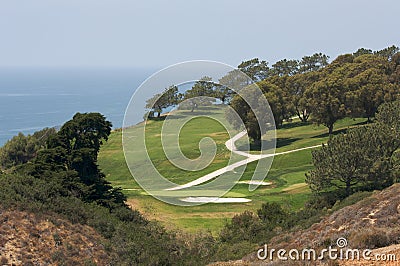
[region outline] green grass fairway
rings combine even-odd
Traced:
[[[310,192],[305,182],[305,173],[311,169],[311,150],[307,150],[276,156],[265,180],[273,183],[268,186],[261,186],[253,192],[249,192],[247,184],[238,184],[224,197],[243,197],[253,200],[248,203],[207,204],[191,207],[183,207],[170,205],[153,198],[145,193],[135,181],[131,175],[126,164],[122,148],[122,133],[119,129],[112,132],[107,143],[102,146],[98,162],[102,170],[113,186],[122,187],[128,198],[128,202],[132,207],[140,210],[147,218],[159,220],[170,229],[180,229],[192,232],[200,230],[209,230],[215,233],[235,214],[248,210],[255,210],[260,207],[263,202],[270,201],[280,202],[291,209],[298,209],[302,207]],[[192,159],[200,156],[199,141],[205,137],[210,137],[215,141],[217,148],[216,155],[210,166],[203,170],[196,172],[190,172],[179,169],[167,161],[161,146],[160,134],[163,121],[151,121],[146,128],[146,143],[152,160],[158,170],[172,181],[178,184],[186,183],[217,169],[226,166],[230,155],[224,144],[229,137],[227,130],[214,120],[203,117],[191,120],[181,130],[181,136],[179,140],[183,154]],[[295,119],[293,122],[284,124],[282,128],[277,130],[277,152],[285,151],[326,143],[328,138],[327,127],[301,123]],[[347,118],[335,123],[335,133],[340,133],[348,128],[364,123],[366,119],[353,119]],[[241,180],[250,180],[256,163],[250,163],[246,168]],[[141,158],[137,158],[139,163]]]

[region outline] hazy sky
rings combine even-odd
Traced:
[[[206,59],[219,61],[236,66],[243,60],[258,57],[272,63],[283,58],[292,58],[297,59],[315,52],[322,52],[334,57],[342,53],[355,51],[360,47],[366,47],[375,50],[391,45],[400,45],[399,20],[400,0],[367,1],[363,0],[278,0],[273,1],[197,0],[106,0],[0,0],[0,66],[108,66],[161,67],[183,61],[197,59]]]

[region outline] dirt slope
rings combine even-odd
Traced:
[[[312,248],[319,251],[330,246],[337,248],[337,238],[345,238],[348,244],[343,248],[358,249],[362,251],[366,249],[372,249],[371,261],[362,260],[358,261],[350,260],[321,261],[305,264],[305,262],[299,263],[277,261],[273,262],[267,260],[263,261],[258,260],[256,253],[251,254],[238,261],[234,261],[223,263],[217,263],[214,265],[326,265],[400,265],[400,184],[396,184],[384,190],[376,192],[371,196],[355,204],[341,209],[326,217],[320,222],[315,224],[308,229],[290,233],[291,234],[281,234],[271,240],[268,246],[277,250],[282,248],[286,250],[295,249]],[[383,254],[388,255],[395,254],[397,261],[375,261],[374,254]]]
[[[0,209],[0,265],[95,265],[103,265],[107,264],[108,256],[103,247],[104,239],[90,227],[77,224],[72,224],[64,220],[56,218],[53,216],[40,216],[30,213],[19,211],[4,210]]]

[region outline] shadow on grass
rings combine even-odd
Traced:
[[[161,117],[148,117],[147,120],[156,121],[161,121],[165,120],[167,116],[163,115],[159,116]]]
[[[348,129],[349,128],[346,128],[338,130],[334,131],[330,136],[328,132],[321,134],[310,137],[312,138],[322,138],[332,136],[338,135],[344,133],[346,133]]]
[[[272,141],[268,140],[260,140],[262,141],[258,143],[254,143],[252,142],[248,144],[250,145],[244,144],[237,147],[237,150],[242,151],[246,151],[244,152],[251,151],[256,151],[267,150],[271,149],[273,145]],[[266,149],[262,149],[263,146]]]
[[[354,126],[367,125],[373,123],[373,121],[364,120],[366,121],[356,123],[355,125],[354,123]]]
[[[280,126],[278,129],[290,129],[292,128],[305,126],[313,124],[311,122],[307,122],[295,121],[297,122],[292,122],[286,123]]]
[[[150,118],[150,120],[160,121],[165,120],[167,116],[169,120],[170,119],[181,119],[190,116],[210,116],[214,115],[219,111],[221,111],[221,107],[217,106],[202,106],[197,108],[192,111],[189,109],[179,109],[179,112],[174,112],[167,114],[163,114],[159,117]]]
[[[277,138],[276,147],[277,148],[283,147],[289,145],[298,140],[300,140],[300,138]]]
[[[349,127],[334,131],[332,134],[332,136],[334,136],[340,134],[345,133],[350,129],[357,126],[367,125],[371,123],[372,122],[365,121],[359,122],[355,124],[354,124],[350,127]],[[329,133],[327,132],[322,134],[311,137],[314,138],[318,138],[329,137]]]
[[[262,140],[261,142],[257,143],[250,143],[249,146],[249,151],[258,151],[271,149],[273,144],[272,141],[268,140]],[[278,148],[286,146],[291,144],[296,141],[300,140],[300,138],[277,138],[276,141],[276,148]],[[246,144],[244,144],[236,148],[240,151],[247,151],[248,148]],[[264,147],[264,149],[261,148]]]
[[[164,115],[159,116],[161,117],[149,117],[148,120],[157,121],[164,121],[168,116],[168,119],[181,119],[185,118],[189,116],[194,116],[192,117],[199,116],[210,116],[215,115],[215,112],[205,111],[198,111],[196,110],[192,112],[189,110],[190,111],[185,111],[180,114]]]

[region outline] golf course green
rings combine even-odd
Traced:
[[[248,164],[239,182],[223,197],[242,198],[250,199],[250,202],[236,203],[209,203],[197,206],[186,207],[171,205],[158,200],[147,194],[135,181],[126,165],[122,144],[122,130],[114,130],[107,141],[101,148],[98,160],[99,166],[113,186],[122,188],[124,193],[128,198],[128,204],[134,208],[140,210],[148,219],[155,219],[163,223],[168,229],[192,232],[203,230],[208,230],[214,233],[218,232],[226,222],[236,214],[248,210],[254,211],[265,202],[278,202],[293,210],[301,209],[311,192],[305,182],[305,173],[313,167],[311,163],[311,148],[275,156],[271,168],[262,185],[254,191],[249,191],[248,181],[250,181],[257,162],[252,162]],[[208,167],[199,171],[187,171],[180,169],[167,160],[161,144],[161,131],[164,121],[163,119],[148,120],[146,126],[146,147],[150,158],[157,170],[169,180],[180,185],[190,182],[227,165],[231,153],[224,144],[235,132],[232,128],[227,129],[215,120],[205,116],[199,116],[189,121],[181,129],[179,135],[179,143],[182,153],[191,160],[200,156],[199,144],[200,140],[206,137],[212,138],[216,145],[216,155]],[[281,128],[277,129],[277,142],[276,153],[284,152],[322,144],[328,140],[327,127],[310,123],[303,123],[294,118],[291,122],[285,122]],[[335,134],[342,132],[348,128],[364,123],[366,119],[362,118],[353,119],[346,118],[335,123]],[[139,156],[134,158],[139,166],[144,159]],[[142,129],[138,126],[128,129],[133,131]],[[223,111],[217,111],[221,117],[223,120]],[[197,116],[195,111],[192,116]]]

